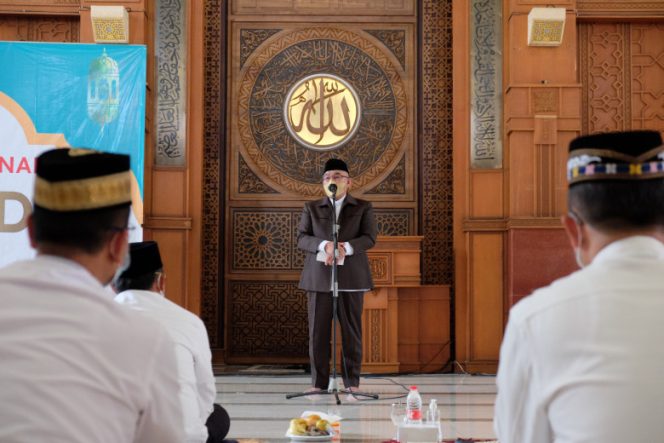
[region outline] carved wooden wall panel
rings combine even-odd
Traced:
[[[584,23],[579,26],[580,35],[579,50],[581,78],[586,80],[583,84],[583,133],[646,128],[664,130],[664,81],[664,25],[651,23],[629,22],[617,23]]]
[[[351,15],[412,15],[415,11],[415,2],[411,0],[237,0],[233,2],[232,13],[237,14],[278,15],[299,14],[308,14],[329,17],[336,16],[340,17]]]
[[[623,99],[629,96],[628,90],[630,86],[629,72],[624,69],[629,67],[629,42],[628,35],[629,25],[625,23],[584,24],[579,27],[580,39],[580,56],[581,78],[588,79],[583,84],[583,129],[584,133],[627,129],[630,124],[630,115],[631,107],[629,101]]]
[[[231,320],[228,330],[228,353],[232,356],[242,356],[244,361],[264,361],[271,358],[277,360],[297,357],[302,358],[308,355],[307,303],[304,291],[299,290],[294,282],[231,281],[229,288],[228,313]]]
[[[0,40],[19,41],[62,42],[79,42],[79,16],[54,16],[16,15],[0,15]]]
[[[301,212],[299,209],[282,209],[232,208],[231,225],[234,230],[230,240],[232,254],[231,261],[231,272],[272,271],[301,271],[304,260],[304,254],[297,247],[297,225],[299,221]]]
[[[304,262],[304,253],[297,248],[297,227],[301,214],[301,209],[274,209],[246,208],[232,208],[230,219],[233,232],[229,240],[230,248],[231,272],[274,271],[293,271],[300,272]],[[409,222],[412,217],[412,210],[386,209],[377,209],[375,214],[379,235],[394,236],[405,236],[410,235],[411,227]]]
[[[421,123],[419,168],[421,201],[420,206],[420,234],[424,236],[422,256],[423,270],[422,281],[426,284],[452,284],[454,279],[453,230],[453,195],[452,191],[453,163],[452,62],[452,1],[425,0],[421,4],[421,30],[422,40],[420,65],[421,69],[420,87],[421,91]]]
[[[664,132],[664,24],[634,23],[630,25],[631,55],[631,98],[628,94],[626,99],[631,102],[631,123],[633,129],[656,129]]]
[[[320,197],[321,193],[320,179],[325,161],[332,157],[344,158],[349,164],[353,178],[353,194],[360,197],[363,192],[372,193],[372,200],[414,200],[413,138],[414,68],[403,70],[396,57],[401,47],[414,42],[413,29],[382,30],[379,34],[392,45],[388,47],[357,26],[324,27],[280,26],[281,30],[248,28],[259,24],[242,23],[234,33],[240,63],[234,64],[231,70],[231,108],[238,111],[230,114],[231,122],[230,142],[232,147],[231,166],[231,199],[250,198],[272,200],[273,196],[260,193],[260,188],[270,189],[291,200]],[[332,149],[312,149],[302,146],[287,130],[283,115],[287,92],[300,79],[319,72],[326,72],[351,82],[361,100],[361,118],[357,132],[345,145]],[[256,179],[249,181],[238,172],[247,165]],[[246,46],[253,47],[263,38],[262,42],[250,53]]]
[[[224,344],[224,257],[225,243],[223,242],[225,221],[224,214],[223,181],[225,165],[224,131],[225,125],[225,50],[225,0],[205,0],[205,28],[204,47],[205,61],[204,126],[203,175],[202,241],[201,310],[201,317],[207,325],[211,348],[222,348]]]
[[[235,317],[229,310],[238,291],[235,282],[255,281],[259,292],[276,297],[270,286],[276,279],[295,288],[304,258],[295,245],[296,229],[303,201],[320,196],[319,178],[323,163],[331,154],[309,152],[283,136],[279,103],[285,92],[282,87],[306,70],[334,67],[335,72],[352,76],[354,71],[340,61],[356,61],[355,71],[368,68],[374,83],[361,88],[363,104],[376,103],[375,111],[367,115],[366,123],[383,113],[391,118],[367,127],[358,139],[371,135],[376,141],[356,146],[346,158],[355,176],[354,195],[373,201],[380,235],[413,235],[421,230],[425,235],[424,283],[452,283],[453,266],[452,247],[451,50],[451,2],[424,1],[422,5],[423,61],[421,79],[425,118],[422,138],[423,156],[418,155],[416,132],[417,118],[416,1],[343,2],[337,23],[331,22],[329,14],[318,17],[320,6],[332,3],[300,2],[228,2],[205,0],[205,51],[206,57],[203,233],[202,316],[208,325],[213,348],[227,346],[227,361],[250,358],[253,351],[246,346],[231,348]],[[388,90],[394,101],[379,101],[378,92]],[[223,39],[223,24],[230,26],[228,46]],[[274,17],[281,13],[289,14],[289,21],[275,22]],[[224,47],[228,47],[229,70],[224,70]],[[358,14],[377,14],[365,24]],[[276,68],[276,61],[291,63],[290,69]],[[229,134],[224,134],[226,111],[230,119]],[[303,50],[313,56],[300,66]],[[401,15],[399,23],[381,17]],[[223,277],[215,274],[215,269],[224,269]],[[228,86],[227,105],[222,101]],[[311,20],[325,24],[310,26]],[[295,16],[288,7],[297,8]],[[424,216],[429,220],[419,226]]]
[[[414,228],[413,224],[414,218],[412,209],[381,209],[379,208],[374,210],[374,213],[377,225],[379,235],[392,236],[405,236],[410,235],[414,232]]]
[[[232,3],[228,22],[231,27],[228,86],[229,132],[227,136],[226,220],[225,237],[225,283],[227,289],[226,362],[277,361],[280,357],[305,362],[307,354],[306,300],[298,296],[297,284],[305,256],[297,247],[297,229],[303,202],[322,197],[320,179],[325,161],[333,156],[343,158],[349,165],[353,179],[353,195],[373,201],[380,235],[413,235],[417,229],[416,155],[415,26],[411,17],[406,24],[380,24],[380,18],[370,24],[335,22],[312,26],[304,23],[255,21],[256,16],[233,15],[247,3]],[[358,94],[362,113],[358,129],[347,144],[329,149],[316,149],[304,146],[288,130],[283,116],[287,92],[302,78],[322,71],[349,81]],[[247,310],[260,311],[277,306],[300,314],[287,317],[248,314]],[[258,331],[242,340],[247,327]],[[299,11],[316,6],[313,2]]]
[[[660,1],[626,0],[576,0],[576,5],[579,17],[593,17],[602,19],[611,18],[615,19],[622,18],[662,17],[664,14],[664,4]]]
[[[390,282],[388,278],[389,276],[389,271],[392,265],[391,262],[391,254],[375,254],[370,257],[369,262],[370,267],[372,276],[375,284],[389,284]]]

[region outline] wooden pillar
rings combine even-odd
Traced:
[[[566,19],[562,45],[553,47],[527,46],[528,15],[533,6],[546,7],[547,3],[529,4],[519,0],[511,0],[505,15],[505,91],[506,201],[506,208],[509,218],[507,242],[507,283],[505,301],[505,316],[512,305],[538,287],[543,286],[575,269],[574,261],[559,219],[566,210],[566,166],[568,143],[581,131],[581,88],[577,66],[576,1],[570,0],[556,3],[557,7],[566,8]]]

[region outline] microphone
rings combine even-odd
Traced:
[[[334,195],[336,195],[337,189],[337,185],[333,183],[328,186],[328,188],[329,192]]]

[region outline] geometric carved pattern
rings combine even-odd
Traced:
[[[80,38],[79,36],[80,20],[78,16],[39,16],[29,15],[25,16],[17,15],[0,15],[0,40],[21,41],[58,42],[79,42]]]
[[[540,89],[533,89],[532,96],[532,105],[534,114],[549,113],[556,113],[558,110],[558,99],[557,90],[549,88],[542,88]]]
[[[634,0],[621,1],[617,0],[576,0],[576,6],[577,12],[582,12],[584,16],[595,16],[603,18],[610,17],[626,17],[626,10],[632,13],[639,18],[651,14],[661,14],[662,8],[662,4],[661,0],[650,1]],[[567,1],[569,5],[573,2]],[[661,15],[656,16],[661,18]]]
[[[454,268],[452,225],[452,145],[452,1],[423,0],[421,12],[421,80],[421,146],[420,173],[422,185],[420,191],[421,214],[419,218],[421,226],[420,233],[424,236],[422,249],[422,284],[453,284]]]
[[[664,74],[664,26],[660,24],[651,24],[631,23],[631,70],[632,74],[631,93],[631,99],[625,100],[632,103],[631,122],[631,129],[652,129],[664,131]]]
[[[372,35],[382,42],[394,55],[400,63],[403,68],[405,68],[405,31],[401,30],[364,30],[368,33]]]
[[[232,244],[228,252],[232,252],[232,267],[231,272],[255,271],[299,271],[303,268],[305,255],[297,246],[297,228],[302,213],[302,209],[252,208],[231,208],[232,232]],[[412,209],[375,209],[375,216],[379,235],[396,236],[407,236],[413,234]]]
[[[284,211],[279,212],[273,211],[250,212],[246,211],[234,210],[232,221],[233,242],[231,248],[233,256],[233,271],[244,270],[291,269],[289,248],[291,232],[291,213]]]
[[[298,195],[305,196],[318,196],[320,192],[320,180],[325,162],[332,157],[344,158],[353,172],[354,187],[361,188],[381,175],[404,149],[403,139],[407,131],[407,101],[403,80],[391,61],[382,50],[362,35],[345,29],[321,27],[298,29],[281,33],[278,38],[272,39],[260,46],[248,62],[238,83],[237,118],[239,136],[242,141],[240,148],[253,171],[259,171],[279,185]],[[341,77],[353,85],[362,103],[360,124],[356,133],[347,143],[331,150],[324,151],[305,148],[295,141],[286,128],[283,116],[283,105],[290,87],[305,76],[323,71]]]
[[[297,228],[302,214],[302,210],[293,210],[291,214],[292,215],[291,224],[292,239],[291,244],[292,248],[291,255],[292,268],[295,270],[302,270],[304,266],[305,256],[306,258],[305,252],[299,249],[297,245]]]
[[[583,89],[582,131],[586,133],[632,129],[655,129],[664,130],[664,91],[661,80],[664,76],[664,28],[661,24],[635,23],[603,23],[583,24],[579,26],[580,67]]]
[[[254,50],[270,37],[280,31],[280,29],[242,29],[240,32],[240,68],[243,68],[245,62]]]
[[[225,62],[225,21],[223,11],[224,2],[220,0],[205,0],[205,48],[204,141],[203,170],[202,252],[201,317],[207,327],[211,348],[222,348],[224,341],[223,285],[218,281],[223,275],[223,248],[220,248],[220,233],[224,233],[224,218],[219,215],[224,213],[224,200],[221,196],[221,172],[225,167],[223,145],[224,135],[225,105],[223,99],[225,92],[224,84]]]
[[[227,357],[231,359],[270,357],[307,357],[308,351],[307,302],[305,292],[297,288],[297,282],[277,282],[231,281],[229,285],[229,322],[230,326]]]
[[[629,25],[625,23],[605,23],[585,24],[581,23],[579,27],[580,37],[580,55],[581,75],[583,88],[582,97],[582,129],[584,133],[588,133],[623,130],[629,128],[630,112],[631,108],[626,91],[630,84],[629,77]]]
[[[405,159],[405,155],[397,165],[383,181],[374,188],[366,192],[366,194],[386,194],[390,195],[399,194],[404,194],[406,190],[405,183],[406,176]]]
[[[393,236],[403,236],[414,235],[412,215],[413,217],[413,211],[409,209],[375,209],[374,214],[378,230],[378,235]]]
[[[272,194],[279,193],[263,182],[249,167],[243,157],[239,154],[238,169],[238,175],[239,179],[238,188],[238,193]]]
[[[302,213],[302,209],[252,208],[231,208],[232,232],[232,245],[228,252],[232,254],[232,267],[231,272],[258,271],[301,271],[304,265],[305,253],[297,247],[297,228]]]

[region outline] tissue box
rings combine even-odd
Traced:
[[[439,425],[426,423],[420,424],[414,424],[404,423],[399,426],[399,439],[400,443],[437,443],[442,440],[442,436],[439,435],[440,431]]]

